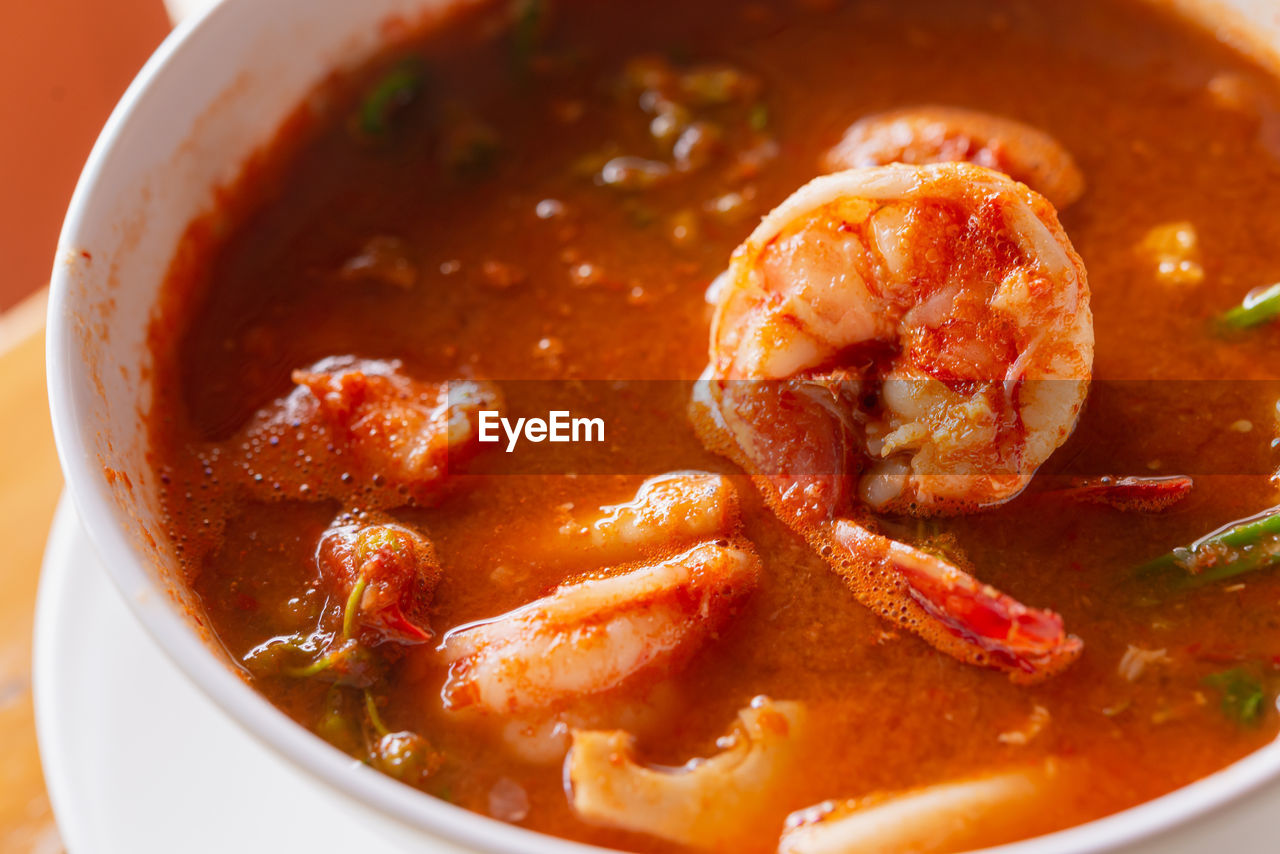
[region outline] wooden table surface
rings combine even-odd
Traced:
[[[0,705],[0,852],[56,852],[62,850],[43,783],[35,737],[31,683],[31,643],[35,597],[45,539],[62,483],[53,443],[45,389],[43,320],[46,295],[43,290],[0,317],[0,437],[0,535],[4,557],[0,562]]]

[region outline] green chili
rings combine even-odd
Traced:
[[[1218,319],[1219,325],[1233,329],[1246,329],[1272,320],[1280,316],[1280,282],[1253,292],[1246,296],[1240,305],[1221,314]]]
[[[1274,565],[1280,561],[1280,511],[1273,507],[1263,514],[1225,526],[1188,546],[1175,549],[1138,567],[1136,571],[1139,576],[1165,575],[1181,571],[1182,575],[1178,583],[1178,587],[1187,588],[1200,586]],[[1204,566],[1199,572],[1195,571],[1198,566]]]

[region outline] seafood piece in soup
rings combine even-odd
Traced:
[[[850,126],[840,142],[827,152],[822,166],[828,171],[901,163],[917,165],[944,162],[966,162],[997,170],[1033,188],[1061,210],[1075,202],[1085,191],[1084,177],[1071,154],[1049,134],[1021,122],[974,110],[952,107],[927,105],[900,109],[865,117]]]
[[[1085,269],[1045,199],[996,172],[964,163],[917,167],[895,165],[824,176],[803,187],[770,214],[734,254],[725,285],[719,289],[711,336],[710,390],[722,399],[758,383],[804,380],[806,391],[821,381],[839,393],[857,382],[856,400],[820,398],[860,434],[861,449],[873,464],[860,483],[861,496],[877,511],[955,513],[1009,500],[1072,431],[1088,388],[1093,358],[1093,331]],[[758,433],[780,431],[786,425],[762,424]],[[739,436],[743,448],[767,439]],[[752,416],[765,420],[771,415],[764,406]]]
[[[668,473],[648,478],[642,483],[633,499],[624,503],[602,507],[596,518],[566,527],[563,538],[573,545],[584,547],[604,563],[633,559],[637,554],[676,549],[704,540],[734,535],[739,525],[736,492],[728,477],[706,472],[686,471]]]
[[[294,382],[310,391],[319,402],[319,412],[344,439],[357,459],[368,469],[416,491],[447,476],[450,457],[476,440],[476,413],[483,408],[493,408],[501,398],[493,384],[468,381],[426,383],[406,377],[397,361],[327,360],[294,373]]]
[[[528,764],[549,766],[562,763],[568,751],[573,731],[622,729],[642,740],[661,737],[688,710],[690,693],[674,680],[663,680],[633,691],[604,693],[577,698],[564,708],[556,710],[536,709],[518,715],[492,716],[478,724],[489,723],[509,754]]]
[[[234,478],[264,498],[323,499],[348,495],[353,485],[382,488],[387,506],[404,503],[404,496],[426,506],[438,502],[451,470],[475,451],[478,411],[498,407],[502,396],[495,384],[479,381],[425,382],[407,376],[400,361],[364,359],[344,356],[328,358],[293,372],[294,391],[259,410],[243,433],[243,455],[230,458]]]
[[[1061,617],[1050,611],[1028,607],[1007,594],[981,582],[935,554],[892,540],[857,523],[839,519],[831,526],[830,549],[843,574],[849,577],[856,573],[874,574],[886,579],[886,596],[908,597],[927,615],[930,641],[939,649],[962,659],[1004,668],[1020,677],[1050,675],[1071,662],[1083,647],[1080,639],[1065,635]]]
[[[446,634],[440,650],[451,667],[442,692],[446,708],[457,709],[473,706],[499,714],[550,707],[577,697],[604,692],[642,671],[673,667],[726,624],[742,600],[758,584],[759,560],[750,548],[705,543],[666,560],[562,586],[548,596],[499,617],[453,629]]]
[[[1053,759],[1040,764],[961,781],[941,783],[904,792],[875,794],[844,802],[827,802],[790,815],[778,849],[779,854],[894,854],[905,851],[929,854],[983,848],[1046,830],[1046,818],[1060,799],[1070,796],[1072,783],[1078,779],[1072,767]]]
[[[968,512],[1007,501],[1022,491],[1040,465],[1073,431],[1092,376],[1093,332],[1085,270],[1046,199],[998,172],[968,164],[896,165],[852,170],[815,179],[774,210],[736,251],[717,294],[709,364],[696,390],[692,414],[704,442],[752,472],[773,509],[823,553],[865,604],[964,661],[1006,669],[1017,679],[1033,681],[1055,673],[1079,655],[1080,641],[1064,632],[1058,615],[1017,605],[954,568],[922,575],[906,570],[920,562],[885,560],[884,538],[873,532],[868,511],[931,515]],[[916,584],[927,577],[948,582],[928,591]],[[865,537],[848,536],[849,526],[868,531]],[[996,611],[1017,619],[987,620]]]
[[[587,821],[652,835],[680,844],[716,850],[734,850],[776,830],[776,817],[771,808],[799,761],[804,744],[806,712],[802,704],[756,697],[750,706],[740,711],[735,728],[718,742],[723,752],[673,768],[659,768],[637,761],[635,739],[624,731],[573,731],[571,750],[565,764],[565,777],[574,811]]]
[[[736,490],[728,477],[708,472],[676,471],[644,479],[631,501],[601,506],[593,513],[581,514],[562,525],[551,544],[549,560],[566,553],[586,554],[603,564],[659,559],[709,540],[737,538],[741,528]],[[570,730],[619,728],[642,733],[650,731],[656,721],[668,721],[674,713],[674,685],[669,680],[647,687],[642,699],[611,694],[577,695],[566,708],[536,707],[506,718],[501,737],[514,754],[535,765],[561,761],[568,748]]]

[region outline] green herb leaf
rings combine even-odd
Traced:
[[[515,70],[522,75],[528,72],[534,54],[539,45],[546,16],[546,7],[545,0],[513,0],[511,7],[512,25],[511,29],[512,57]]]
[[[280,672],[286,676],[299,679],[316,678],[350,687],[365,688],[377,681],[382,662],[375,653],[354,639],[348,639],[333,646],[320,657],[305,665],[282,668]]]
[[[370,137],[377,138],[385,137],[390,131],[396,114],[418,98],[424,88],[426,76],[424,69],[419,61],[411,59],[401,63],[381,78],[366,95],[359,108],[358,123],[361,132]]]
[[[1220,708],[1223,714],[1230,719],[1242,725],[1255,725],[1261,720],[1264,709],[1265,693],[1260,680],[1243,668],[1236,668],[1211,675],[1204,679],[1206,685],[1222,693]]]

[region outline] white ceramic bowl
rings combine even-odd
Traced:
[[[154,476],[147,463],[143,414],[150,409],[148,323],[169,263],[186,224],[211,206],[214,186],[228,182],[251,153],[270,139],[278,124],[328,71],[360,61],[377,48],[386,21],[396,16],[412,21],[441,6],[444,0],[228,0],[178,28],[147,63],[109,120],[81,176],[62,232],[53,278],[48,324],[48,377],[54,430],[69,492],[104,563],[139,620],[186,674],[245,729],[366,815],[371,826],[442,852],[459,845],[486,851],[565,852],[598,850],[533,833],[474,814],[419,793],[357,763],[290,721],[237,676],[206,628],[190,617],[194,603],[174,575],[176,564],[160,513]],[[1084,826],[1000,849],[1011,854],[1124,850],[1136,852],[1204,851],[1221,844],[1267,850],[1275,845],[1270,817],[1280,803],[1280,745],[1274,743],[1209,778],[1145,805]],[[1235,0],[1204,14],[1228,35],[1280,46],[1280,14],[1273,0]]]

